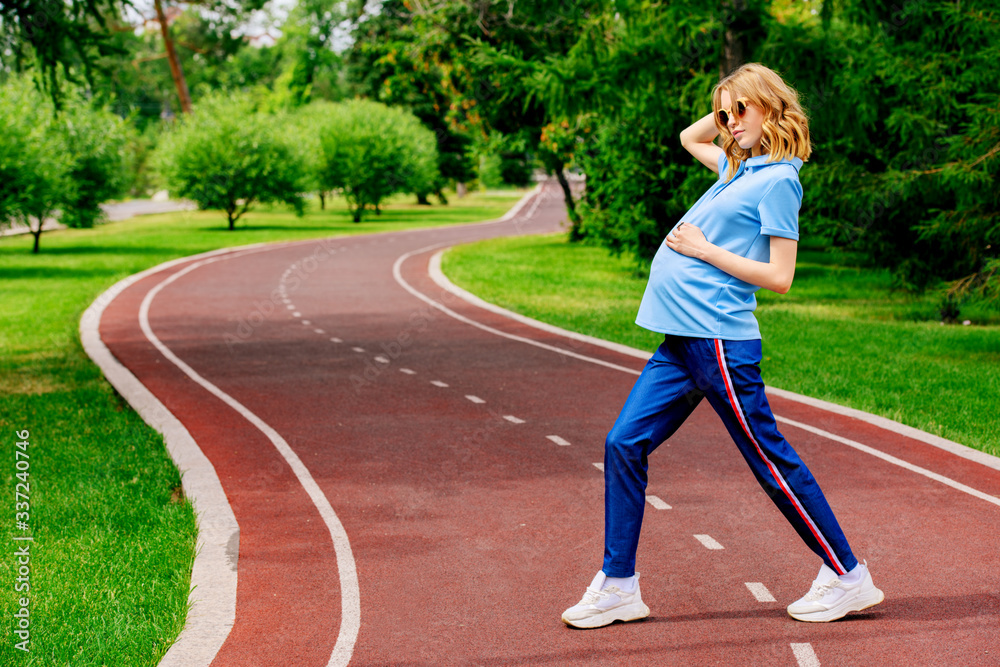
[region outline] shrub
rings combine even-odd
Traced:
[[[303,215],[305,203],[302,194],[309,187],[307,168],[300,150],[292,144],[286,117],[256,112],[248,95],[210,93],[195,106],[191,115],[180,120],[177,127],[167,133],[157,151],[158,168],[177,195],[193,200],[200,209],[219,209],[226,212],[230,230],[234,229],[236,221],[255,203],[283,202],[293,207],[297,214]]]
[[[435,136],[410,113],[401,109],[366,100],[352,100],[340,103],[316,102],[301,110],[300,123],[310,127],[318,139],[319,159],[317,163],[316,179],[322,191],[343,190],[355,222],[361,222],[366,206],[373,206],[378,214],[381,201],[397,192],[432,193],[438,174],[438,159]]]
[[[54,122],[54,111],[50,98],[36,90],[27,77],[12,77],[0,90],[0,206],[0,225],[20,224],[29,227],[34,237],[33,252],[38,253],[43,222],[53,216],[66,198],[70,165],[64,137]]]
[[[71,98],[60,115],[57,124],[64,137],[70,163],[67,187],[64,194],[62,222],[71,227],[90,228],[104,214],[99,204],[122,194],[129,185],[129,146],[134,134],[125,120],[105,109],[94,109],[82,98],[76,96]]]

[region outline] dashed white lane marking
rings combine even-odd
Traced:
[[[887,430],[921,441],[994,469],[1000,470],[1000,460],[987,454],[880,417],[774,388],[768,388],[768,392],[836,414],[843,414],[867,421]],[[452,284],[439,269],[443,249],[431,257],[428,269],[434,282],[450,293],[457,295],[464,300],[538,329],[574,340],[584,341],[640,359],[649,359],[649,352],[579,334],[528,318],[487,303]],[[592,357],[571,352],[524,337],[507,333],[474,321],[459,314],[413,288],[401,276],[400,266],[407,258],[448,244],[442,243],[415,250],[399,257],[393,267],[393,276],[402,287],[418,298],[453,318],[499,336],[533,345],[562,354],[638,376],[640,371],[627,368]],[[792,425],[849,446],[993,504],[1000,506],[1000,499],[872,448],[822,430],[776,415],[776,421]]]
[[[410,375],[415,375],[416,371],[411,370],[413,369],[405,368],[399,368],[400,372]]]
[[[302,317],[302,316],[301,312],[296,311],[292,313],[293,318],[294,317]]]
[[[330,340],[331,342],[336,343],[343,343],[343,340],[337,337],[331,337]]]
[[[448,384],[441,381],[436,380],[429,382],[433,385],[439,387],[445,388],[449,386]]]
[[[289,303],[287,306],[287,309],[290,310],[295,310],[295,308],[293,304]]]
[[[708,535],[694,535],[695,539],[702,543],[707,549],[714,550],[720,550],[725,548],[721,544]]]
[[[503,418],[508,421],[515,424],[522,424],[526,422],[524,420],[512,415],[504,415]]]
[[[602,472],[604,471],[604,464],[600,462],[596,462],[592,464],[596,467],[596,468]]]
[[[753,595],[759,602],[776,602],[776,600],[763,583],[755,582],[746,582],[745,585]]]
[[[657,496],[653,495],[646,495],[646,501],[656,509],[659,510],[668,510],[673,508]]]
[[[790,645],[799,667],[820,667],[820,663],[810,643],[791,643]]]
[[[557,435],[548,435],[546,438],[558,445],[563,446],[568,446],[572,444],[561,437]]]
[[[485,400],[473,395],[466,395],[465,398],[474,403],[478,404],[482,404],[486,402]]]
[[[352,349],[354,352],[361,353],[365,352],[365,349],[360,347],[352,347]]]
[[[307,320],[302,320],[302,322],[301,323],[306,326],[310,326],[311,325],[311,321]]]
[[[374,357],[374,360],[381,363],[390,363],[390,360],[386,357],[382,355],[377,355],[379,356]]]
[[[318,334],[325,334],[325,332],[323,329],[317,328],[313,330],[315,331],[314,332]]]

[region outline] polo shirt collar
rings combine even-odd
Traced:
[[[770,154],[764,154],[757,156],[748,158],[745,162],[745,166],[754,170],[759,167],[767,165]],[[770,163],[770,164],[791,163],[798,173],[803,163],[800,157],[792,157],[791,159],[787,158],[779,161]]]

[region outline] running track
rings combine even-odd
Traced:
[[[119,390],[166,438],[200,518],[201,540],[187,629],[161,665],[761,665],[1000,665],[1000,460],[879,420],[776,391],[771,402],[785,433],[818,477],[859,558],[866,558],[887,601],[871,610],[832,624],[804,624],[788,619],[783,607],[804,593],[819,565],[761,492],[707,402],[651,458],[649,500],[638,559],[649,620],[590,631],[570,630],[558,620],[601,566],[603,522],[603,441],[643,363],[642,356],[542,329],[459,298],[435,281],[436,252],[448,246],[487,237],[555,231],[566,217],[557,186],[545,184],[502,221],[457,227],[246,248],[179,260],[127,279],[97,300],[80,323],[84,345]]]

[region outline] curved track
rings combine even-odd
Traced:
[[[99,303],[100,339],[122,367],[113,372],[135,377],[176,420],[173,437],[190,436],[199,451],[183,467],[186,481],[216,477],[228,507],[194,494],[204,533],[224,526],[230,510],[240,529],[210,542],[186,632],[162,664],[265,665],[679,664],[999,664],[1000,602],[996,535],[1000,519],[1000,467],[992,457],[960,455],[898,431],[809,404],[781,392],[771,401],[785,431],[821,483],[859,557],[866,558],[888,600],[877,608],[833,624],[800,624],[786,617],[784,605],[803,594],[819,565],[757,487],[714,413],[704,405],[651,459],[649,501],[639,556],[644,598],[653,611],[646,621],[591,631],[568,630],[559,620],[600,567],[603,539],[603,441],[644,361],[635,355],[533,326],[463,300],[430,278],[428,266],[437,249],[493,236],[554,231],[566,217],[557,186],[545,185],[506,220],[476,225],[256,247],[177,261],[138,276]],[[224,581],[236,570],[235,600]]]

